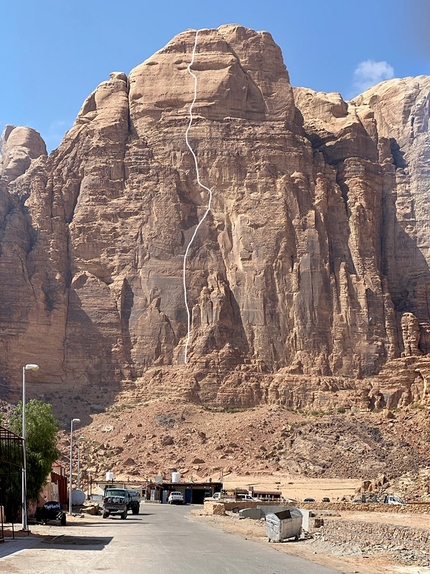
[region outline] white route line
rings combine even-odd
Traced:
[[[200,227],[207,216],[211,208],[212,196],[212,190],[201,183],[200,178],[198,164],[196,156],[188,140],[188,136],[193,120],[193,116],[192,111],[197,98],[197,76],[190,70],[194,62],[195,54],[198,38],[199,30],[197,30],[193,49],[191,61],[187,68],[188,72],[194,79],[194,97],[189,110],[190,117],[188,126],[185,135],[185,139],[187,146],[191,153],[194,159],[198,185],[209,193],[208,206],[201,220],[197,225],[185,251],[183,263],[183,278],[184,296],[187,315],[187,337],[185,345],[184,358],[184,363],[187,364],[187,360],[188,348],[190,340],[191,322],[191,315],[188,303],[186,280],[186,264],[190,248],[197,234]]]

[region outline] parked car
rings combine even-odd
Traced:
[[[323,503],[328,503],[330,502],[330,498],[328,497],[323,497],[322,500]]]
[[[258,499],[251,496],[252,495],[246,494],[238,494],[237,493],[236,498],[238,501],[258,501]]]
[[[315,499],[313,498],[305,498],[303,502],[315,502]]]
[[[223,490],[219,492],[216,492],[211,496],[206,499],[213,500],[221,500],[227,498],[232,498],[232,495],[228,495],[226,491],[224,490]]]
[[[205,500],[219,500],[223,498],[225,496],[220,492],[215,492],[214,494],[210,496],[206,496]]]
[[[184,498],[182,493],[178,491],[173,491],[169,494],[168,499],[168,503],[171,504],[183,504],[184,502]]]
[[[401,498],[395,495],[386,495],[384,499],[384,503],[386,504],[397,505],[404,505],[405,503]]]
[[[115,515],[119,515],[122,519],[126,519],[128,511],[131,510],[134,515],[139,514],[140,496],[136,491],[130,491],[124,488],[106,487],[103,500],[103,518]]]
[[[37,508],[35,517],[37,521],[46,524],[50,521],[57,520],[61,526],[66,526],[66,513],[62,509],[62,507],[60,503],[56,501],[50,501],[45,503],[42,507]]]

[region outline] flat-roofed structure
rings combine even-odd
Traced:
[[[281,501],[282,499],[282,492],[279,490],[274,491],[264,490],[257,490],[251,489],[250,492],[253,498],[258,498],[259,500],[266,501]]]

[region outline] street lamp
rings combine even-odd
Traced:
[[[80,435],[78,439],[77,445],[78,449],[77,468],[77,489],[80,489],[80,481],[81,477],[80,464],[80,452],[81,440],[85,438],[83,435]]]
[[[72,456],[73,434],[73,426],[75,422],[80,422],[80,418],[74,418],[71,420],[70,441],[70,474],[69,495],[69,513],[71,516],[72,512]]]
[[[23,449],[23,457],[22,480],[22,531],[28,531],[27,512],[27,479],[26,456],[26,391],[25,385],[26,381],[26,370],[35,371],[40,367],[36,364],[26,364],[22,370],[23,387],[22,410],[22,427]]]

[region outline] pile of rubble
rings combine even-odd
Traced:
[[[359,521],[334,519],[325,519],[322,526],[312,529],[312,541],[308,543],[321,547],[323,542],[327,550],[348,553],[353,553],[363,556],[387,555],[393,560],[407,564],[430,567],[430,530],[390,524],[376,523],[371,523]],[[320,520],[317,525],[322,525]]]

